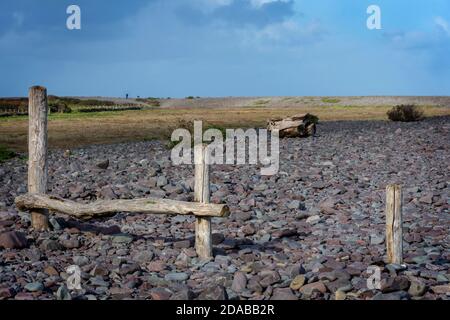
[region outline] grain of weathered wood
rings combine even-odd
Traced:
[[[201,203],[206,204],[210,202],[210,186],[209,167],[207,159],[208,155],[207,149],[205,145],[199,145],[194,148],[195,170],[195,189],[194,191],[195,201]],[[195,227],[196,236],[195,241],[196,252],[201,259],[207,259],[212,257],[213,251],[212,253],[211,221],[209,217],[206,218],[202,217],[197,217]]]
[[[403,264],[403,245],[402,241],[403,237],[402,232],[402,189],[400,185],[388,185],[386,189],[386,241],[387,257],[388,263]]]
[[[57,212],[62,213],[81,219],[85,220],[104,217],[119,212],[152,214],[187,215],[225,217],[229,215],[229,208],[223,204],[210,204],[191,202],[185,202],[167,199],[151,198],[124,200],[101,200],[86,204],[63,199],[52,196],[40,194],[27,194],[19,196],[15,199],[15,203],[19,210],[23,210],[46,209]]]
[[[46,193],[47,189],[47,170],[48,166],[47,157],[47,116],[48,112],[47,91],[44,87],[35,86],[30,88],[29,93],[29,125],[28,146],[29,150],[28,171],[28,192],[33,193]],[[44,210],[32,210],[31,215],[32,227],[36,230],[46,230],[49,228],[47,212]]]

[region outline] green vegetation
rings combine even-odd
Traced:
[[[50,113],[71,113],[72,111],[89,112],[95,112],[90,110],[96,107],[104,108],[101,111],[108,111],[112,110],[114,106],[118,106],[113,102],[104,100],[90,99],[84,100],[75,98],[59,97],[50,95],[48,98],[48,102]],[[0,101],[0,117],[8,117],[23,116],[28,114],[28,98],[2,98]],[[104,107],[112,107],[108,109]],[[87,106],[88,111],[85,111]]]
[[[309,123],[318,124],[319,122],[319,117],[315,115],[311,114],[308,114],[308,117],[304,120]]]
[[[424,114],[422,110],[418,107],[415,105],[397,105],[387,112],[388,118],[392,121],[408,122],[419,121],[423,119],[424,118]]]
[[[160,100],[160,99],[152,97],[150,97],[145,99],[141,98],[137,98],[136,101],[143,103],[144,103],[153,107],[159,107],[161,105]]]
[[[272,101],[270,100],[258,100],[254,102],[254,105],[257,106],[262,106],[266,105]]]
[[[11,151],[5,147],[1,145],[0,146],[0,162],[2,162],[12,158],[16,156],[16,152],[15,154],[13,151]]]
[[[328,103],[332,104],[339,103],[340,101],[340,99],[334,98],[323,98],[320,100],[324,103]]]
[[[0,117],[5,117],[17,115],[26,115],[28,111],[28,100],[25,98],[2,98],[4,99],[0,99]]]
[[[51,113],[71,113],[72,111],[73,110],[69,107],[68,107],[66,103],[62,102],[57,100],[58,101],[49,102],[48,104],[50,112]]]
[[[137,110],[141,110],[144,108],[137,106],[129,106],[119,107],[116,106],[112,107],[98,107],[86,108],[82,108],[78,109],[78,112],[83,113],[88,113],[103,112],[122,111]]]
[[[186,98],[186,99],[191,100],[195,99],[195,97],[193,96],[189,96],[187,97]]]
[[[70,106],[112,106],[117,105],[112,101],[94,99],[90,99],[84,100],[75,98],[59,97],[53,96],[49,96],[49,103],[54,102],[62,102]]]

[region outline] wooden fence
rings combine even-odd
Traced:
[[[230,213],[228,206],[223,204],[210,204],[210,187],[209,170],[207,149],[205,145],[195,146],[195,202],[187,202],[155,198],[150,198],[127,200],[101,200],[86,204],[62,199],[46,194],[47,186],[47,155],[48,149],[47,140],[47,128],[48,108],[46,88],[36,86],[29,89],[29,152],[28,175],[28,194],[22,195],[15,199],[16,206],[21,210],[27,210],[31,212],[32,227],[36,230],[45,230],[49,228],[48,211],[63,213],[79,219],[89,219],[101,217],[119,212],[150,214],[189,215],[196,215],[195,234],[195,248],[200,258],[212,258],[211,223],[211,217],[227,217]],[[402,239],[402,190],[400,185],[388,185],[386,191],[386,238],[387,262],[401,264],[403,252]]]
[[[148,214],[191,215],[196,216],[195,237],[195,247],[199,257],[205,259],[212,257],[211,223],[211,217],[227,217],[230,212],[228,206],[223,204],[210,204],[210,190],[209,167],[207,163],[207,149],[205,145],[195,146],[196,159],[195,170],[195,202],[186,202],[167,199],[150,198],[127,200],[101,200],[86,204],[62,199],[46,194],[47,188],[48,173],[47,166],[48,140],[47,123],[48,113],[47,90],[42,87],[36,86],[29,89],[29,133],[28,194],[18,196],[15,200],[16,206],[21,210],[29,210],[31,214],[32,226],[35,230],[49,230],[48,212],[62,213],[80,219],[88,219],[97,218],[119,212]]]

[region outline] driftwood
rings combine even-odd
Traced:
[[[270,131],[275,130],[279,130],[279,134],[280,138],[287,137],[307,137],[316,134],[316,124],[318,121],[317,117],[308,113],[306,114],[301,114],[290,117],[285,119],[279,118],[269,120],[267,128]]]
[[[195,167],[195,189],[194,191],[195,197],[194,201],[205,204],[210,203],[210,184],[209,167],[207,159],[208,154],[206,145],[199,145],[194,149],[196,162]],[[196,217],[195,232],[196,236],[195,241],[196,252],[201,259],[207,259],[213,256],[211,223],[211,219],[208,217]]]
[[[47,173],[48,164],[47,157],[47,146],[48,142],[47,135],[47,116],[48,112],[47,91],[44,87],[35,86],[29,89],[29,136],[28,147],[29,151],[28,170],[28,192],[33,193],[46,193],[47,189],[47,182],[48,178]],[[42,208],[32,208],[37,210],[31,210],[31,217],[32,227],[36,230],[40,231],[49,229],[49,223],[47,214],[45,210],[38,210]]]
[[[394,184],[392,185],[388,185],[386,189],[386,241],[387,257],[388,263],[402,264],[403,260],[403,250],[402,219],[402,186]]]
[[[52,196],[41,194],[27,194],[15,198],[15,204],[21,210],[47,209],[56,212],[62,213],[84,220],[104,217],[118,212],[141,213],[147,214],[192,215],[203,217],[227,217],[229,214],[229,209],[227,205],[221,204],[211,204],[191,202],[185,202],[166,199],[150,198],[127,200],[101,200],[87,204],[80,203]]]

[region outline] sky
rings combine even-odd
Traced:
[[[2,0],[0,22],[0,96],[26,96],[28,88],[33,85],[45,85],[51,94],[63,96],[111,96],[170,97],[282,96],[445,95],[450,95],[450,0],[223,0],[125,0],[121,1],[99,0]],[[78,5],[81,10],[81,30],[69,30],[65,24],[69,16],[66,11],[69,5]],[[370,30],[367,26],[369,5],[378,5],[381,11],[381,29]]]

